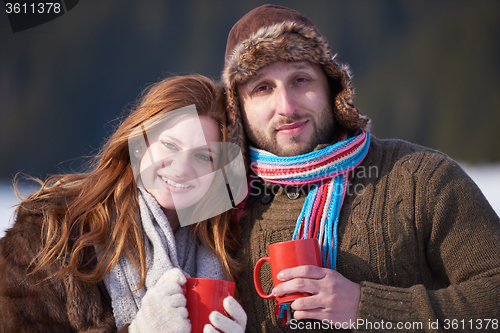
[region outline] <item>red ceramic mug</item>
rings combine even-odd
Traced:
[[[210,323],[209,316],[213,311],[217,311],[223,314],[226,314],[223,305],[223,300],[228,296],[234,296],[235,286],[234,282],[216,279],[198,278],[187,278],[187,281],[185,285],[185,294],[187,302],[188,318],[190,319],[191,327],[191,333],[202,333],[205,325]]]
[[[273,287],[283,282],[277,279],[277,274],[281,271],[285,269],[303,265],[313,265],[321,267],[321,258],[318,240],[314,238],[312,239],[305,239],[295,240],[272,244],[268,246],[269,256],[260,258],[257,263],[254,269],[254,282],[256,290],[260,297],[266,299],[270,299],[276,297],[270,294],[264,293],[261,283],[260,276],[261,267],[266,262],[270,263],[273,281]],[[311,295],[308,293],[299,293],[288,294],[275,298],[279,304],[285,304],[293,302],[295,299]]]

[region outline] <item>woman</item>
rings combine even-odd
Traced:
[[[190,328],[181,287],[185,282],[185,273],[194,277],[226,278],[234,280],[238,264],[230,257],[238,239],[239,227],[231,222],[229,211],[200,220],[200,203],[213,201],[213,192],[222,186],[216,170],[227,162],[226,149],[214,143],[226,140],[225,111],[220,92],[211,80],[201,76],[186,76],[166,79],[152,86],[140,100],[136,108],[117,129],[96,157],[96,163],[89,173],[52,176],[45,181],[40,190],[27,197],[17,209],[16,223],[0,241],[0,327],[6,332],[90,332],[127,332],[189,332]],[[212,327],[206,327],[209,332],[215,327],[225,332],[245,330],[246,316],[237,302],[228,297],[224,303],[232,320],[216,313],[211,316]],[[199,166],[192,166],[195,159]]]

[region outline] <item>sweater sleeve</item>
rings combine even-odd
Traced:
[[[425,199],[420,202],[424,207],[415,207],[424,211],[424,227],[423,238],[427,262],[436,278],[447,283],[442,289],[429,290],[422,284],[401,288],[368,282],[361,282],[361,297],[358,313],[358,331],[386,331],[381,324],[390,322],[393,329],[401,327],[401,332],[420,331],[433,332],[445,330],[471,332],[484,332],[500,330],[500,220],[477,186],[455,162],[444,156],[438,167],[429,175],[418,180],[426,185]]]

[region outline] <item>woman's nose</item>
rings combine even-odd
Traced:
[[[175,176],[181,177],[185,177],[190,175],[191,174],[192,162],[189,153],[185,151],[181,151],[172,156],[172,161],[170,165],[171,170],[173,171]]]

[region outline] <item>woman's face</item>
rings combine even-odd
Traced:
[[[148,147],[143,156],[140,163],[140,173],[142,182],[147,191],[153,196],[164,210],[178,210],[186,208],[195,204],[203,197],[211,186],[220,152],[219,144],[220,137],[218,124],[208,116],[200,116],[188,114],[175,117],[160,125],[147,140]]]

